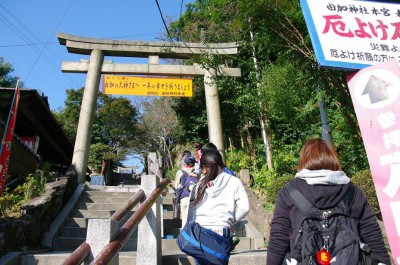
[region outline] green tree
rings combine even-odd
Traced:
[[[185,14],[169,25],[174,38],[181,41],[200,42],[228,42],[237,41],[241,45],[239,55],[228,60],[212,62],[216,65],[223,64],[242,68],[242,79],[218,80],[225,137],[233,140],[234,145],[247,149],[247,153],[254,158],[263,154],[260,142],[260,115],[268,117],[268,128],[271,136],[275,170],[291,172],[300,148],[306,139],[321,135],[320,115],[318,106],[320,101],[324,100],[332,132],[333,141],[343,162],[343,168],[353,173],[368,166],[362,144],[356,118],[345,79],[345,72],[319,68],[317,64],[299,1],[289,0],[240,0],[236,1],[220,0],[200,0],[188,5]],[[188,100],[179,100],[176,109],[179,121],[187,120],[184,110]],[[194,129],[201,124],[200,120],[191,119]],[[203,101],[198,101],[198,108],[205,109]],[[197,62],[204,64],[209,63],[201,57]],[[258,64],[254,65],[254,58]]]
[[[14,76],[15,77],[11,76],[11,74],[14,70],[11,64],[7,62],[5,62],[3,57],[0,57],[0,87],[6,87],[8,88],[15,87],[17,83],[18,79],[18,77]],[[23,83],[21,82],[19,82],[19,87],[23,87]]]
[[[119,165],[129,155],[135,153],[141,144],[143,135],[138,123],[138,112],[132,105],[128,99],[120,97],[111,97],[100,93],[96,106],[96,110],[93,125],[90,150],[89,153],[89,166],[97,171],[100,170],[102,160],[113,160],[113,165]],[[71,139],[75,139],[79,118],[80,108],[84,89],[82,88],[77,90],[69,89],[66,91],[67,95],[65,102],[65,107],[58,109],[55,115],[63,127],[66,133]]]
[[[77,90],[71,89],[67,89],[66,92],[67,97],[64,102],[64,108],[58,108],[58,110],[54,112],[55,116],[60,123],[67,136],[74,142],[75,140],[78,124],[83,93],[83,88]]]
[[[155,150],[161,152],[165,160],[167,165],[172,165],[172,159],[170,151],[172,145],[175,145],[174,140],[177,131],[178,121],[175,113],[172,108],[173,104],[172,98],[166,97],[162,97],[158,98],[154,98],[151,102],[144,102],[144,113],[142,117],[142,125],[145,132],[146,138],[146,142],[150,150]]]

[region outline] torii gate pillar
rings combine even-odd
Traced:
[[[94,117],[96,104],[98,95],[98,91],[101,75],[101,69],[104,57],[102,50],[92,50],[90,57],[89,65],[87,75],[79,119],[75,143],[72,161],[72,164],[78,172],[78,182],[83,183],[85,182],[88,157]]]
[[[217,86],[215,82],[216,74],[216,69],[205,69],[204,76],[205,95],[206,103],[207,117],[208,127],[209,141],[215,144],[222,156],[224,162],[225,164],[225,148],[223,139],[223,135],[221,117],[220,104],[218,90]]]

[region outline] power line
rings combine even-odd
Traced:
[[[3,15],[3,19],[0,18],[1,21],[5,24],[29,46],[31,46],[36,52],[40,54],[41,52],[39,48],[35,46],[29,45],[29,44],[33,42],[22,32],[9,20]],[[35,35],[17,18],[10,12],[1,4],[0,3],[0,7],[2,7],[14,20],[18,22],[20,26],[21,26],[29,33],[38,41],[41,42],[41,40]],[[57,69],[57,63],[53,61],[50,57],[45,54],[45,58],[51,65]],[[52,52],[49,48],[48,51]],[[54,52],[53,55],[55,55]]]
[[[36,43],[30,42],[32,43],[20,44],[16,44],[0,45],[0,48],[10,48],[17,47],[36,46],[40,46],[45,44],[45,42],[43,42],[39,39],[36,40],[40,41]],[[105,37],[103,38],[110,39],[123,39],[135,37],[148,36],[158,35],[160,33],[151,33],[147,34],[143,34],[129,35],[117,36]],[[59,42],[55,41],[51,42],[48,42],[48,44],[59,44]]]
[[[41,42],[39,43],[34,43],[18,44],[14,44],[4,45],[0,45],[0,48],[9,48],[20,47],[33,46],[37,46],[45,44]],[[48,44],[58,44],[58,42],[51,42]]]
[[[160,14],[162,21],[167,32],[169,39],[172,40],[172,37],[167,26],[161,10],[158,0],[155,0]]]
[[[3,15],[3,19],[1,16],[2,16],[0,13],[0,21],[1,21],[7,26],[26,43],[33,49],[38,53],[40,53],[40,49],[38,47],[29,45],[30,41],[31,42],[29,38],[16,27],[6,18]],[[57,67],[55,62],[50,58],[47,55],[45,59],[54,67]],[[0,5],[1,7],[1,3]]]
[[[31,47],[34,51],[38,53],[38,57],[36,58],[35,62],[31,67],[24,82],[27,82],[31,73],[37,62],[40,57],[42,57],[55,69],[59,72],[59,67],[60,63],[55,61],[46,54],[43,50],[46,50],[52,54],[57,60],[61,62],[62,60],[53,50],[48,47],[48,44],[54,44],[59,42],[50,42],[51,37],[54,35],[54,31],[51,35],[48,41],[44,42],[37,36],[16,17],[5,7],[0,3],[0,7],[4,9],[8,14],[12,18],[19,24],[20,28],[22,28],[32,36],[37,42],[35,43],[27,36],[20,30],[9,20],[3,15],[3,20],[0,16],[0,20],[8,27],[19,37],[27,44],[2,45],[0,47],[6,48],[20,47],[27,46]],[[74,1],[72,1],[70,5],[61,20],[58,24],[55,30],[56,31],[58,27],[68,12],[72,5]],[[65,78],[70,80],[74,85],[78,82],[73,78],[62,75],[64,79]],[[43,81],[44,80],[35,75],[36,79],[37,78]],[[42,50],[37,46],[43,46]]]
[[[51,35],[50,35],[48,40],[43,47],[39,55],[32,66],[28,74],[27,79],[28,79],[31,72],[35,66],[40,57],[44,50],[45,48],[46,50],[47,45],[50,41],[50,40],[57,30],[59,26],[62,22],[66,16],[69,11],[76,0],[72,0],[70,4],[58,23],[55,28]]]

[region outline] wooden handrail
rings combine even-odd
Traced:
[[[121,207],[111,216],[111,220],[113,220],[118,222],[130,211],[140,202],[141,199],[145,197],[145,192],[141,189],[133,196]]]
[[[109,263],[119,251],[130,235],[137,227],[142,219],[143,219],[149,210],[160,195],[170,182],[167,178],[160,180],[160,183],[153,191],[150,195],[127,221],[120,229],[113,241],[106,245],[100,253],[90,264],[91,265],[109,264]]]
[[[111,219],[118,222],[119,221],[132,209],[145,197],[145,193],[141,188],[140,190],[127,201],[126,201],[124,205],[119,208],[111,217]],[[71,255],[66,258],[62,264],[63,265],[73,265],[80,264],[89,256],[91,249],[89,244],[85,241],[77,248],[75,250]]]
[[[80,264],[89,256],[91,249],[89,244],[85,242],[84,242],[77,248],[76,248],[74,252],[63,261],[62,265],[75,265]]]

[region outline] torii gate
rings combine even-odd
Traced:
[[[223,75],[241,77],[241,68],[229,68],[221,66],[217,69],[207,69],[199,65],[159,65],[159,58],[185,59],[206,54],[222,56],[222,58],[237,54],[237,43],[204,44],[200,43],[164,42],[150,42],[104,39],[99,39],[76,36],[62,33],[57,33],[60,45],[65,45],[70,53],[90,55],[90,61],[68,62],[62,62],[62,72],[77,73],[87,73],[78,126],[72,162],[78,173],[78,182],[83,183],[85,179],[93,121],[101,74],[153,75],[172,76],[204,76],[209,140],[215,144],[225,160],[224,145],[219,98],[217,86],[214,80],[218,73],[222,73]],[[104,56],[134,57],[149,58],[148,64],[118,64],[104,61]]]

